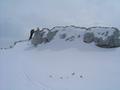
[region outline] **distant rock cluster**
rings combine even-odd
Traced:
[[[90,44],[88,43],[93,43],[97,46],[104,48],[107,48],[120,47],[120,32],[117,28],[113,27],[92,27],[88,28],[84,27],[68,26],[57,26],[51,29],[45,28],[44,28],[41,30],[39,30],[39,29],[34,32],[34,35],[31,40],[31,43],[36,46],[43,43],[48,43],[55,40],[60,41],[58,40],[63,40],[65,42],[75,42],[73,41],[78,40],[79,43],[79,40],[83,41],[85,43]]]
[[[85,77],[83,75],[78,73],[72,72],[72,73],[66,76],[64,75],[65,76],[61,75],[63,76],[59,75],[52,74],[54,75],[50,74],[49,77],[49,78],[54,79],[52,78],[57,78],[62,80],[65,79],[78,78],[76,79],[80,78],[78,79],[83,79]]]
[[[104,48],[108,48],[119,47],[120,45],[120,32],[117,28],[111,27],[91,27],[93,28],[89,28],[84,35],[84,42],[89,43],[90,43],[94,42],[96,46],[103,47]]]

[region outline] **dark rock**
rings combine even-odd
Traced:
[[[83,78],[82,74],[81,76],[80,74],[80,78]]]
[[[107,38],[103,40],[104,39],[100,37],[100,38],[96,37],[95,36],[94,41],[96,45],[97,46],[105,48],[109,48],[120,47],[120,42],[119,35],[120,37],[119,32],[118,30],[115,30],[111,36],[104,35],[108,37]]]
[[[31,41],[32,44],[36,46],[39,44],[46,43],[50,42],[54,37],[56,35],[57,31],[51,31],[47,29],[47,32],[46,29],[45,28],[43,29],[40,31],[41,30],[34,31],[34,35]]]
[[[95,45],[103,48],[109,48],[120,47],[120,37],[119,39],[120,35],[120,31],[116,28],[110,27],[91,27],[93,28],[89,28],[88,30],[89,31],[85,33],[84,36],[84,40],[82,40],[86,43],[96,42],[95,43]]]
[[[75,74],[75,72],[73,72],[72,75],[73,77]]]
[[[63,77],[60,77],[60,79],[63,79]]]
[[[84,34],[83,42],[84,41],[86,43],[90,43],[94,41],[94,34],[92,32],[88,32]]]
[[[66,36],[68,36],[64,33],[65,34],[61,34],[60,37],[61,39],[65,39]]]

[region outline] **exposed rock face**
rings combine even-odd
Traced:
[[[44,34],[44,33],[45,32],[41,31],[38,30],[34,32],[34,35],[31,41],[32,44],[36,46],[37,45],[42,43],[43,42],[43,38],[42,38]]]
[[[94,41],[94,34],[91,32],[86,32],[84,35],[83,41],[86,43],[90,43]]]
[[[59,31],[49,31],[46,38],[47,38],[49,42],[52,40],[57,33]]]
[[[120,39],[117,38],[119,37],[115,37],[118,35],[114,34],[110,36],[108,36],[106,40],[104,40],[101,38],[95,38],[95,42],[97,46],[107,48],[119,47],[120,45]]]
[[[72,42],[77,41],[79,43],[81,42],[88,43],[88,44],[93,42],[94,44],[95,42],[95,45],[100,47],[107,48],[120,47],[120,32],[117,28],[111,27],[93,27],[87,28],[83,27],[69,26],[59,26],[55,27],[50,30],[46,28],[41,29],[43,30],[38,30],[34,32],[34,35],[31,41],[32,44],[36,46],[36,45],[44,43],[48,43],[52,41],[53,40],[60,42],[62,45],[62,42]]]
[[[120,41],[119,36],[120,38],[119,32],[120,32],[117,28],[109,27],[91,27],[93,28],[89,28],[87,33],[85,33],[84,38],[84,42],[88,43],[95,42],[96,46],[103,47],[104,48],[108,48],[119,47],[120,45]]]
[[[31,43],[36,46],[39,44],[50,42],[56,34],[57,32],[58,31],[53,31],[53,32],[48,29],[47,29],[43,28],[45,29],[35,31],[34,34],[33,39],[32,37]]]

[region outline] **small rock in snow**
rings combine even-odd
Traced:
[[[82,74],[81,76],[80,74],[80,78],[83,78]]]
[[[73,72],[72,75],[73,77],[75,74],[75,72]]]
[[[63,77],[60,77],[60,79],[63,79]]]
[[[48,76],[51,78],[54,76],[50,75]]]

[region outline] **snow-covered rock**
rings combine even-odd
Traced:
[[[80,40],[78,41],[82,40],[84,33],[86,29],[87,28],[73,26],[69,26],[61,27],[63,26],[59,27],[55,27],[51,30],[54,31],[58,31],[54,39],[56,39],[60,41],[72,42],[73,41]]]
[[[120,32],[117,28],[111,27],[90,27],[92,28],[88,28],[88,30],[86,34],[84,36],[84,41],[88,43],[91,41],[91,42],[95,42],[95,46],[96,44],[97,46],[106,48],[119,47],[120,46],[120,42],[119,35],[120,37],[119,32]]]
[[[76,40],[76,39],[81,37],[82,39],[82,36],[85,34],[83,34],[85,30],[85,28],[72,26],[64,26],[66,27],[62,26],[57,26],[55,27],[50,30],[45,28],[40,31],[40,30],[35,31],[34,35],[31,41],[32,44],[35,45],[36,45],[49,42],[53,40],[56,41],[56,40],[59,41],[64,41],[68,42],[69,41],[70,42]]]
[[[120,32],[117,28],[111,27],[89,27],[91,28],[79,27],[74,26],[70,25],[72,26],[57,26],[51,29],[49,29],[45,28],[40,31],[40,30],[35,31],[34,35],[31,41],[33,45],[36,45],[44,43],[48,43],[52,41],[57,42],[61,42],[61,44],[64,42],[72,42],[77,41],[79,43],[83,42],[86,43],[90,43],[94,42],[96,46],[107,48],[118,47],[120,46]]]

